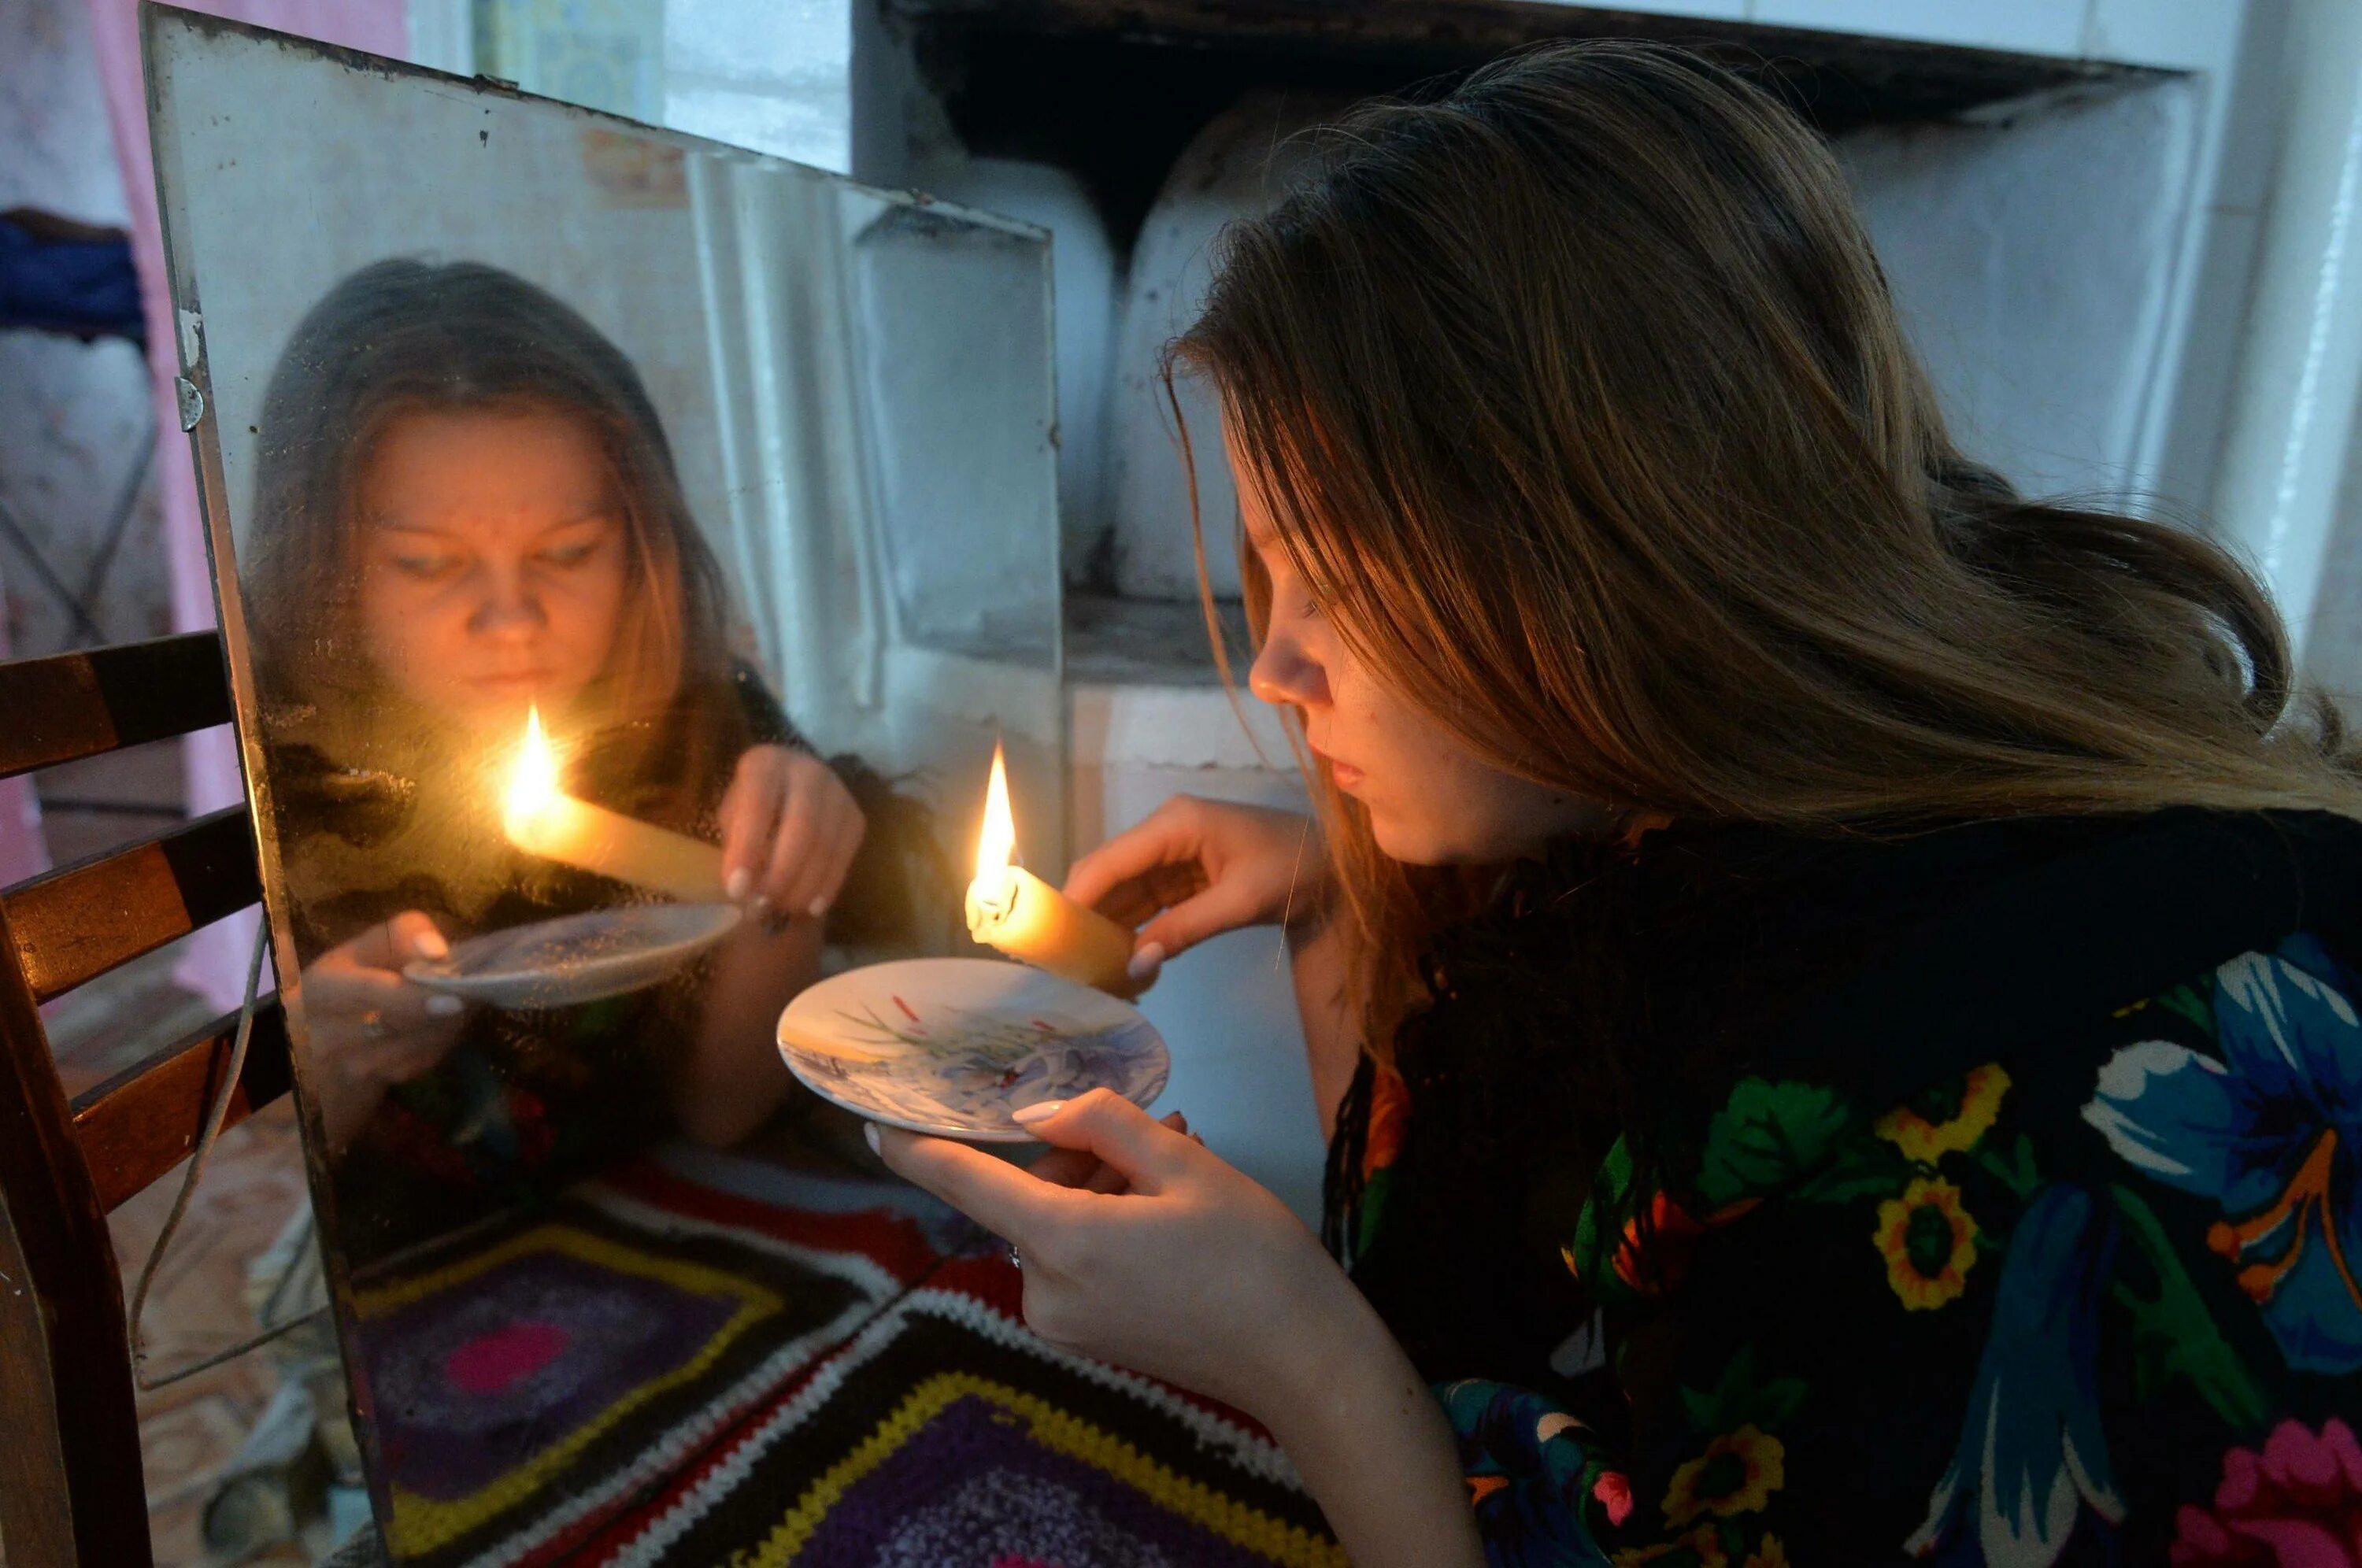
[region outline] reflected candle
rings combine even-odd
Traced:
[[[526,730],[503,800],[502,826],[509,842],[528,853],[696,903],[724,900],[721,851],[716,845],[572,798],[559,790],[556,759],[543,734],[536,705],[530,710]]]
[[[1117,922],[1073,900],[1013,862],[1015,838],[1002,751],[996,745],[975,878],[966,893],[966,912],[971,937],[1008,955],[1067,978],[1129,999],[1142,988],[1127,972],[1133,949],[1133,933]]]

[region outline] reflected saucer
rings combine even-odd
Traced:
[[[779,1051],[795,1076],[824,1099],[866,1119],[918,1132],[978,1142],[1033,1141],[1010,1113],[1027,1105],[1071,1099],[1102,1086],[1145,1108],[1164,1090],[1171,1068],[1168,1049],[1153,1026],[1129,1002],[1021,964],[981,958],[925,958],[871,965],[822,981],[795,997],[779,1019]]]
[[[738,906],[723,903],[653,903],[606,909],[488,933],[454,944],[447,958],[412,961],[402,972],[420,986],[505,1010],[532,1010],[569,1006],[644,988],[664,980],[736,926],[743,915]]]

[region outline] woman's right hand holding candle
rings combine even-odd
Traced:
[[[722,834],[725,893],[734,901],[746,901],[753,917],[778,922],[822,917],[838,894],[866,834],[866,820],[850,792],[825,761],[804,751],[767,744],[749,749],[740,759],[718,812]]]
[[[1328,907],[1331,876],[1322,834],[1311,819],[1300,812],[1175,795],[1140,823],[1073,862],[1064,890],[1067,896],[1137,930],[1131,972],[1136,978],[1151,978],[1164,961],[1222,932],[1253,925],[1315,922]]]

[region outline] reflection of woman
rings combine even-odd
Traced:
[[[863,841],[864,814],[837,774],[805,749],[767,693],[725,651],[719,569],[688,512],[657,414],[628,360],[577,313],[535,287],[487,266],[389,260],[347,278],[305,316],[267,392],[247,585],[311,1041],[310,1082],[350,1189],[348,1242],[398,1243],[437,1187],[513,1194],[671,1118],[701,1141],[734,1142],[769,1115],[789,1083],[768,1038],[778,1008],[817,972],[822,921]],[[619,902],[630,889],[513,852],[497,827],[498,792],[531,702],[571,754],[568,788],[630,814],[722,840],[726,886],[751,913],[689,985],[529,1017],[475,1010],[403,978],[405,962],[441,954],[454,936]]]
[[[1692,56],[1595,44],[1519,55],[1436,99],[1357,114],[1323,168],[1264,218],[1238,225],[1184,357],[1215,381],[1242,507],[1255,690],[1299,720],[1324,823],[1183,801],[1076,863],[1068,891],[1139,922],[1142,958],[1313,906],[1330,920],[1299,949],[1317,1078],[1334,1114],[1324,1249],[1267,1191],[1111,1095],[1027,1110],[1061,1154],[1026,1172],[957,1143],[881,1129],[881,1152],[1018,1246],[1028,1320],[1054,1340],[1238,1402],[1273,1430],[1358,1564],[2159,1563],[2352,1562],[2362,1505],[2362,786],[2334,713],[2295,694],[2285,637],[2267,597],[2214,546],[2144,520],[2023,502],[1948,438],[1829,152],[1772,99]]]

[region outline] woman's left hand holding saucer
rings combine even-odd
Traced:
[[[1364,1568],[1479,1568],[1485,1559],[1464,1496],[1454,1439],[1433,1396],[1367,1301],[1286,1205],[1178,1127],[1159,1121],[1104,1088],[1069,1101],[1025,1108],[1018,1118],[1054,1147],[1040,1163],[1052,1180],[964,1144],[871,1124],[867,1136],[888,1165],[1010,1241],[1022,1260],[1024,1320],[1043,1341],[1221,1399],[1262,1422],[1284,1449],[1353,1562]]]
[[[1183,1128],[1161,1122],[1109,1090],[1097,1089],[1072,1101],[1025,1108],[1017,1118],[1053,1146],[1051,1180],[962,1143],[874,1126],[869,1135],[887,1165],[1009,1241],[1022,1259],[1025,1323],[1048,1342],[1165,1379],[1230,1403],[1269,1423],[1275,1404],[1308,1398],[1322,1375],[1323,1361],[1369,1313],[1365,1303],[1306,1227],[1275,1196],[1215,1155]]]
[[[1130,1190],[1129,1182],[1120,1170],[1101,1160],[1087,1148],[1053,1147],[1025,1167],[1029,1173],[1040,1179],[1061,1186],[1106,1194],[1120,1194]],[[1204,1138],[1192,1132],[1183,1113],[1176,1110],[1160,1118],[1158,1124],[1186,1135],[1203,1147]]]

